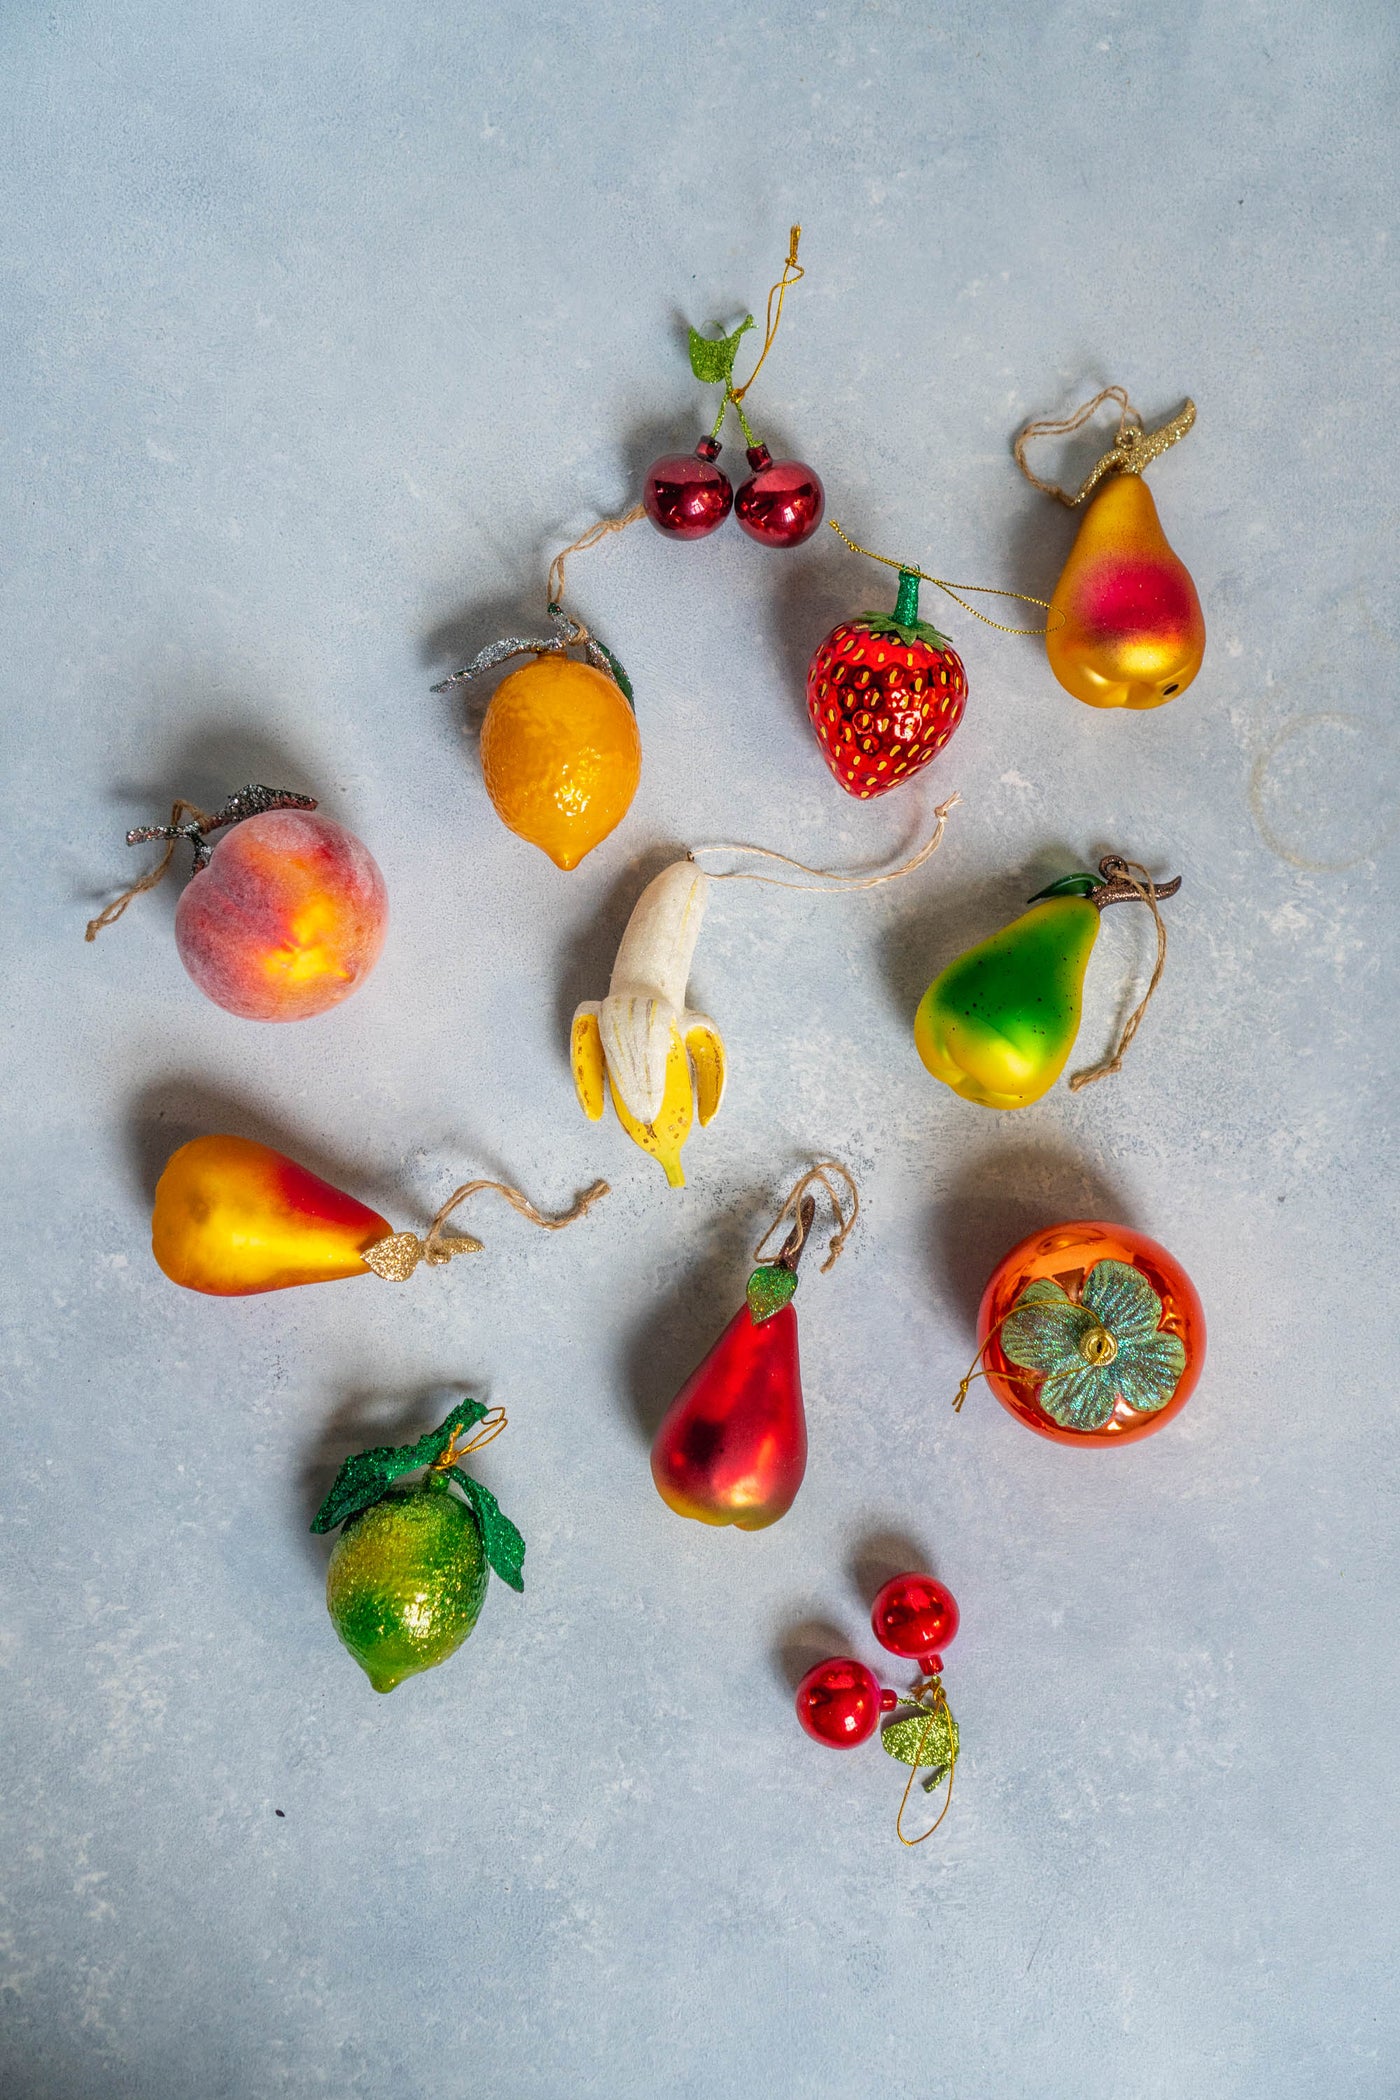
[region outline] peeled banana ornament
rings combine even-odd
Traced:
[[[609,1091],[620,1123],[635,1143],[658,1160],[673,1188],[685,1185],[681,1155],[697,1112],[702,1126],[709,1124],[721,1104],[726,1076],[725,1046],[712,1019],[686,1007],[686,986],[711,879],[688,857],[665,869],[646,886],[633,911],[617,953],[606,999],[579,1004],[571,1028],[571,1058],[578,1101],[591,1121],[601,1120]]]

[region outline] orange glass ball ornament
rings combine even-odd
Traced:
[[[986,1286],[978,1318],[979,1362],[995,1395],[1010,1412],[1039,1435],[1066,1444],[1128,1444],[1155,1433],[1182,1410],[1198,1383],[1206,1353],[1206,1325],[1201,1301],[1185,1269],[1158,1243],[1144,1234],[1105,1221],[1072,1221],[1032,1234],[1006,1254]]]

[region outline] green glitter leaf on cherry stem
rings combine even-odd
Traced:
[[[937,1786],[960,1748],[959,1730],[946,1705],[940,1705],[934,1714],[920,1709],[906,1718],[889,1724],[881,1732],[882,1748],[895,1759],[918,1768],[933,1767],[932,1774],[925,1786]]]
[[[703,383],[728,385],[732,382],[733,368],[739,344],[744,334],[755,325],[750,314],[731,335],[715,339],[703,337],[692,327],[689,331],[689,352],[692,369],[697,379]]]
[[[746,1297],[754,1325],[763,1324],[791,1301],[797,1286],[797,1274],[783,1264],[762,1265],[751,1274],[746,1289]]]
[[[465,1492],[481,1526],[486,1557],[492,1569],[508,1586],[523,1594],[523,1562],[526,1550],[525,1541],[515,1525],[502,1512],[493,1494],[481,1483],[454,1465],[448,1469],[452,1477]]]
[[[392,1482],[404,1474],[433,1463],[448,1448],[458,1434],[483,1420],[489,1410],[481,1403],[469,1398],[454,1409],[439,1427],[411,1444],[398,1447],[375,1447],[345,1460],[310,1526],[313,1533],[328,1532],[381,1499]]]

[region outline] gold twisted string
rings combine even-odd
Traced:
[[[860,1198],[853,1176],[843,1164],[832,1159],[818,1163],[798,1179],[773,1222],[754,1250],[754,1261],[762,1261],[764,1248],[790,1216],[801,1228],[803,1224],[802,1199],[811,1185],[817,1184],[824,1190],[831,1204],[836,1226],[829,1244],[828,1256],[821,1266],[821,1272],[826,1273],[840,1256],[860,1211]],[[802,1241],[800,1237],[791,1251],[794,1257],[800,1253]],[[844,1193],[830,1178],[836,1175],[844,1185]],[[851,1200],[849,1214],[845,1208],[845,1195]]]
[[[473,1432],[459,1432],[468,1440],[459,1442],[454,1438],[432,1463],[430,1471],[446,1471],[465,1457],[481,1449],[495,1439],[509,1425],[505,1408],[497,1407],[490,1410],[476,1425]]]
[[[925,1841],[935,1833],[946,1816],[951,1805],[954,1775],[958,1754],[955,1726],[941,1680],[934,1683],[931,1702],[927,1706],[927,1719],[919,1740],[918,1751],[910,1770],[896,1819],[896,1832],[901,1843],[911,1849]],[[902,1828],[902,1820],[914,1782],[920,1768],[918,1758],[922,1753],[940,1711],[947,1715],[950,1753],[947,1775],[947,1790],[942,1809],[929,1829],[916,1838],[906,1836]],[[924,1684],[915,1695],[918,1704],[924,1705],[928,1686]]]
[[[837,871],[818,869],[772,849],[732,841],[692,848],[686,857],[698,866],[703,854],[745,854],[779,863],[798,871],[821,879],[811,883],[785,881],[745,869],[728,869],[710,874],[711,881],[745,880],[795,891],[819,894],[844,894],[869,890],[903,878],[923,866],[940,846],[949,813],[962,799],[957,791],[934,808],[935,829],[914,854],[894,868],[861,876],[846,876]]]
[[[959,594],[964,591],[976,594],[1005,596],[1050,610],[1049,601],[1021,592],[1004,588],[950,583],[908,563],[879,555],[855,542],[835,519],[827,522],[850,550],[901,573],[913,574],[943,591],[973,617],[1001,632],[1016,635],[1042,635],[1047,631],[1045,626],[1030,628],[1016,627],[997,622],[966,602]]]
[[[392,1234],[363,1250],[362,1258],[379,1276],[394,1282],[406,1281],[421,1263],[441,1267],[460,1254],[483,1251],[483,1243],[471,1235],[446,1233],[443,1229],[450,1214],[473,1194],[488,1190],[499,1193],[521,1215],[540,1228],[551,1231],[562,1230],[586,1214],[591,1207],[610,1192],[610,1185],[601,1179],[580,1195],[568,1211],[553,1217],[541,1213],[518,1188],[492,1179],[476,1179],[458,1188],[439,1209],[422,1239],[412,1231]]]
[[[1153,431],[1146,430],[1124,387],[1114,385],[1105,388],[1068,417],[1037,419],[1026,424],[1014,441],[1014,456],[1024,476],[1037,488],[1072,509],[1082,502],[1106,474],[1114,472],[1137,474],[1189,431],[1196,420],[1195,403],[1188,397],[1178,414]],[[1115,402],[1120,410],[1116,440],[1073,493],[1036,475],[1027,462],[1026,449],[1031,440],[1043,437],[1069,435],[1080,429],[1106,400]]]
[[[797,258],[802,226],[798,224],[790,228],[789,250],[780,278],[770,289],[766,308],[764,341],[758,358],[748,378],[742,387],[729,387],[725,398],[738,408],[755,381],[772,347],[779,329],[787,289],[802,279],[806,273]]]

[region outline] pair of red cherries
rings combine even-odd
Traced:
[[[715,464],[722,448],[716,437],[704,436],[690,454],[667,455],[654,462],[646,475],[642,503],[654,526],[669,537],[688,541],[704,537],[721,525],[733,510],[742,529],[759,544],[778,549],[798,546],[811,537],[821,523],[825,505],[823,484],[814,470],[797,460],[774,461],[766,444],[749,445],[746,455],[752,474],[736,494],[727,475]]]
[[[882,1717],[909,1698],[881,1687],[870,1668],[853,1658],[835,1656],[815,1665],[802,1679],[796,1691],[796,1712],[804,1731],[816,1741],[833,1748],[854,1748],[874,1735]],[[928,1679],[942,1671],[942,1649],[952,1641],[959,1627],[959,1610],[950,1590],[930,1576],[907,1572],[891,1579],[879,1591],[871,1612],[874,1636],[889,1653],[918,1664]]]

